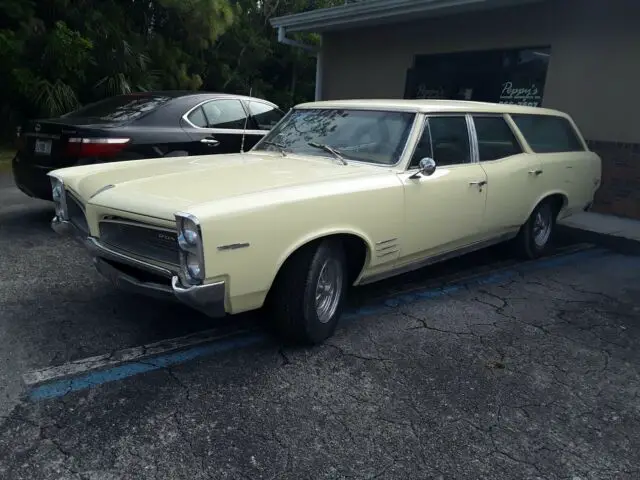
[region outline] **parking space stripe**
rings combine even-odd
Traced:
[[[125,349],[110,353],[81,359],[58,366],[49,367],[23,374],[23,381],[28,387],[66,377],[83,374],[88,371],[107,368],[112,366],[134,361],[138,361],[171,351],[175,351],[240,335],[247,333],[246,329],[237,330],[229,333],[222,333],[220,329],[212,329],[184,336],[153,343],[146,345]]]
[[[183,363],[197,358],[256,345],[269,339],[266,333],[251,328],[221,334],[220,330],[209,330],[148,345],[121,350],[113,353],[88,358],[58,366],[46,368],[26,373],[22,378],[29,389],[28,397],[34,401],[60,397],[72,392],[82,390],[133,376]],[[430,287],[392,294],[373,303],[347,312],[342,319],[348,322],[362,317],[384,313],[400,305],[443,296],[473,285],[499,284],[523,272],[555,267],[575,263],[610,252],[606,250],[590,248],[590,246],[576,246],[567,251],[545,259],[513,265],[502,270],[487,272],[477,275],[443,282],[437,287]]]
[[[154,357],[118,365],[108,369],[95,371],[75,377],[43,384],[36,387],[30,391],[29,396],[31,400],[41,400],[63,396],[75,391],[82,390],[103,384],[124,379],[129,377],[179,364],[201,357],[236,349],[245,348],[265,340],[266,336],[256,333],[248,333],[241,336],[236,336],[214,343],[196,346],[192,348],[164,354]]]

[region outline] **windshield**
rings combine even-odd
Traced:
[[[399,161],[415,117],[414,113],[406,112],[347,109],[294,109],[252,149],[259,151],[277,151],[294,154],[322,156],[331,156],[329,150],[317,147],[323,144],[330,147],[346,160],[353,160],[384,165],[393,165]]]
[[[171,97],[161,95],[147,94],[128,94],[108,98],[85,106],[77,110],[64,115],[65,118],[96,118],[108,122],[118,122],[134,120],[147,113],[156,109],[170,100]]]

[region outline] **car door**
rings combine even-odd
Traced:
[[[405,227],[401,247],[402,263],[412,262],[422,258],[440,254],[474,243],[480,235],[486,197],[486,175],[472,154],[469,124],[470,120],[466,114],[428,116],[410,162],[408,170],[400,175],[404,185],[405,197]],[[435,172],[429,176],[417,173],[421,158],[432,158],[436,164]]]
[[[251,129],[247,131],[245,139],[245,151],[249,150],[281,120],[284,115],[282,111],[275,106],[261,101],[251,99],[244,102],[250,114],[250,119]]]
[[[185,129],[193,140],[190,150],[190,155],[198,155],[232,153],[240,152],[242,144],[242,137],[249,120],[246,112],[240,100],[224,98],[211,100],[193,109],[186,117],[188,125]]]
[[[589,151],[575,124],[566,117],[555,115],[512,114],[510,117],[532,151],[536,153],[541,162],[541,168],[544,172],[539,179],[543,192],[561,192],[567,195],[569,210],[581,210],[592,201],[595,189],[599,186],[600,176],[600,160],[594,153]]]
[[[488,236],[505,235],[520,228],[527,218],[543,192],[542,175],[542,166],[539,156],[532,153],[527,153],[507,117],[502,114],[473,114],[471,118],[477,144],[478,159],[487,176],[486,203],[483,226]]]

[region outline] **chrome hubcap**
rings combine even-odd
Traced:
[[[550,208],[546,206],[538,210],[534,218],[533,231],[533,235],[534,243],[539,247],[544,247],[548,241],[551,233],[552,225]]]
[[[342,282],[343,274],[341,263],[334,259],[327,259],[321,269],[316,286],[315,299],[316,313],[318,318],[321,323],[325,323],[329,322],[337,310],[342,291],[343,281]]]

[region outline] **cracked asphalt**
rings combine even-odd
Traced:
[[[385,309],[344,322],[328,344],[309,349],[284,348],[273,339],[254,347],[238,349],[40,402],[28,401],[20,377],[25,371],[212,327],[210,321],[184,309],[117,293],[93,271],[80,248],[48,231],[50,207],[20,196],[5,179],[0,196],[0,478],[90,480],[153,479],[636,479],[640,476],[640,257],[604,250],[538,270],[512,264],[502,281],[469,283],[440,296],[410,295]],[[352,303],[359,304],[396,292],[420,287],[441,274],[455,274],[506,261],[501,251],[493,250],[353,294]]]

